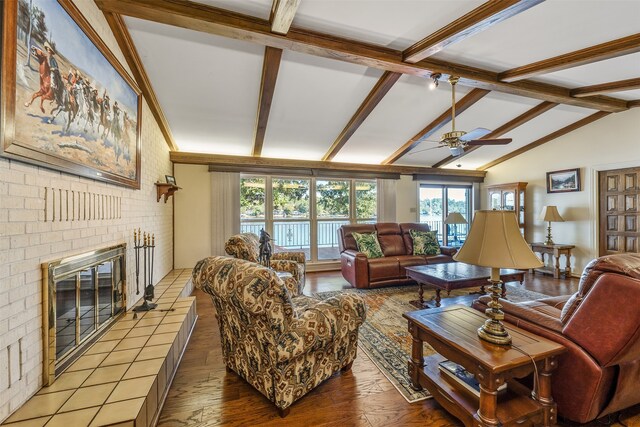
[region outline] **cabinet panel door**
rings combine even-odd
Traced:
[[[506,210],[515,210],[515,195],[514,191],[504,191],[503,194],[503,209]]]
[[[495,210],[501,210],[502,208],[502,200],[501,192],[497,191],[499,192],[494,192],[490,193],[490,209]]]

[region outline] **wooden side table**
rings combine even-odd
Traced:
[[[531,243],[531,248],[533,252],[540,253],[543,264],[545,263],[545,254],[553,255],[555,262],[552,270],[543,268],[534,270],[545,273],[552,274],[555,279],[560,278],[560,274],[564,273],[566,278],[571,276],[571,265],[570,261],[571,255],[571,250],[576,247],[573,245],[560,244],[546,245],[543,243]],[[565,255],[565,269],[560,269],[560,256]]]
[[[449,307],[409,312],[403,315],[408,321],[409,332],[412,336],[412,354],[408,364],[409,374],[414,388],[419,390],[425,387],[446,410],[458,418],[468,427],[491,427],[503,425],[555,425],[557,409],[551,395],[551,374],[557,365],[556,356],[566,351],[564,346],[509,324],[504,325],[514,340],[511,346],[499,346],[480,340],[475,331],[487,319],[482,313],[466,306],[455,305]],[[439,371],[438,363],[446,358],[461,365],[475,376],[480,384],[480,395],[478,399]],[[523,378],[535,371],[531,358],[537,366],[537,390],[532,391],[512,378]],[[423,341],[428,343],[439,353],[425,358],[423,352]],[[498,388],[507,381],[507,390],[499,393]]]

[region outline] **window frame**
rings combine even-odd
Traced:
[[[240,173],[240,180],[242,186],[242,179],[253,178],[263,178],[265,182],[265,214],[263,219],[246,219],[240,218],[241,227],[246,224],[264,224],[264,229],[274,237],[274,224],[280,222],[310,222],[309,251],[310,255],[308,263],[326,263],[338,261],[340,258],[319,259],[318,234],[318,226],[320,222],[343,221],[349,224],[376,222],[378,217],[380,203],[379,190],[379,182],[375,179],[326,177],[322,176],[312,177],[304,176],[270,175],[266,174]],[[273,211],[273,181],[278,179],[293,180],[309,180],[309,218],[274,218]],[[345,181],[349,183],[349,213],[348,218],[342,217],[334,217],[318,218],[317,211],[317,181]],[[356,186],[357,182],[366,182],[374,184],[376,191],[376,208],[374,217],[360,218],[356,216]]]

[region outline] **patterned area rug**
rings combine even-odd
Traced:
[[[411,353],[411,337],[407,329],[407,321],[401,315],[406,312],[417,309],[409,302],[417,299],[418,291],[418,285],[376,289],[353,289],[316,293],[316,298],[325,299],[346,292],[352,292],[361,295],[364,299],[368,308],[366,322],[360,327],[359,340],[359,346],[370,358],[409,403],[415,402],[431,397],[427,390],[416,391],[411,388],[410,380],[407,374],[407,363]],[[519,283],[507,284],[507,299],[515,302],[543,298],[546,296],[536,292],[524,290]],[[468,294],[480,288],[469,288],[451,291],[451,297],[466,296],[464,300],[456,299],[455,303],[468,304],[478,296]],[[428,356],[436,352],[425,342],[424,355]],[[425,288],[425,301],[434,292]],[[442,305],[449,305],[449,301],[443,298]],[[435,306],[435,302],[430,302],[429,306]],[[442,292],[442,296],[446,297],[446,292]]]

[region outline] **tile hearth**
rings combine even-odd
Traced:
[[[155,286],[158,306],[154,311],[138,313],[137,318],[131,310],[115,323],[111,329],[94,344],[48,387],[44,387],[2,424],[12,427],[91,426],[112,425],[133,426],[137,427],[153,425],[158,416],[167,391],[196,320],[196,306],[194,297],[189,297],[192,289],[189,270],[177,270],[170,273]]]

